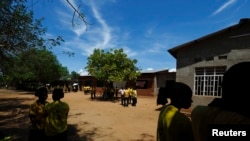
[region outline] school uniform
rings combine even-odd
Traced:
[[[29,110],[29,114],[31,122],[31,127],[29,133],[29,141],[44,141],[46,136],[45,135],[45,126],[46,122],[45,117],[45,105],[49,103],[50,102],[44,101],[46,102],[41,102],[37,100],[37,101],[31,104]]]
[[[49,141],[52,140],[68,141],[67,140],[67,130],[68,128],[67,121],[69,109],[69,105],[65,102],[59,101],[61,100],[57,100],[51,103],[47,104],[46,104],[45,108],[46,114],[47,112],[46,123],[45,132],[47,136]]]
[[[179,111],[179,109],[172,105],[166,105],[161,109],[158,120],[157,131],[157,141],[193,141],[194,139],[192,131],[192,127],[190,119],[185,115]]]

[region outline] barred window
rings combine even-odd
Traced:
[[[203,67],[195,68],[195,74],[194,78],[195,82],[195,89],[194,94],[200,96],[209,96],[220,97],[222,94],[221,84],[224,72],[226,71],[226,66],[222,66],[218,67]]]

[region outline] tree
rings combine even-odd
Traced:
[[[42,36],[46,33],[46,29],[42,27],[41,22],[42,24],[43,19],[33,19],[33,11],[27,9],[25,4],[26,0],[0,0],[0,17],[1,15],[0,25],[0,74],[3,81],[12,82],[13,79],[18,80],[27,80],[27,79],[40,81],[45,82],[42,72],[43,68],[39,74],[41,78],[37,78],[34,74],[38,74],[37,70],[32,67],[36,66],[35,63],[42,65],[38,63],[40,61],[34,62],[41,58],[37,57],[41,54],[44,55],[44,50],[49,49],[55,46],[60,45],[60,43],[64,41],[60,35],[54,39],[46,39]],[[59,77],[58,75],[54,75],[58,68],[63,66],[57,65],[50,78]],[[61,72],[68,71],[62,68],[61,68]],[[57,59],[52,59],[53,61],[58,63]],[[29,64],[24,62],[28,62],[31,61],[34,63]],[[20,73],[25,72],[27,73]]]
[[[136,67],[137,60],[128,58],[126,54],[124,53],[122,48],[116,50],[110,49],[110,51],[105,52],[104,50],[100,49],[95,49],[91,55],[88,58],[87,66],[85,68],[89,73],[91,75],[100,80],[104,81],[107,87],[110,86],[107,84],[117,81],[121,81],[136,80],[136,79],[140,74],[139,69],[140,68]]]
[[[60,45],[60,42],[64,40],[59,36],[55,39],[45,39],[42,35],[46,34],[46,29],[42,27],[41,23],[43,19],[33,19],[33,11],[28,11],[25,5],[26,0],[0,0],[0,18],[1,16],[0,25],[0,61],[1,59],[0,66],[0,71],[4,71],[6,63],[12,63],[10,58],[15,56],[21,53],[35,48],[40,49],[50,48],[54,46]]]
[[[41,19],[33,22],[32,12],[31,11],[27,11],[26,7],[22,4],[22,1],[8,0],[4,0],[0,1],[0,14],[1,18],[0,25],[0,32],[1,32],[0,36],[1,54],[0,53],[1,60],[9,56],[13,56],[25,50],[36,47],[43,47],[43,42],[44,42],[43,38],[40,37],[40,35],[44,34],[46,30],[43,28],[41,28]]]
[[[80,75],[80,74],[74,71],[72,71],[70,75],[71,80],[77,82],[78,78]]]
[[[38,50],[36,49],[31,51],[31,50],[21,54],[13,58],[13,62],[15,62],[8,67],[10,67],[9,71],[4,74],[4,77],[8,78],[10,83],[14,84],[18,87],[21,88],[25,87],[30,86],[34,87],[40,84],[44,85],[44,84],[52,82],[52,81],[61,79],[64,75],[66,78],[69,74],[67,68],[63,67],[58,61],[56,57],[53,53],[47,50],[43,49],[44,50]]]
[[[55,46],[60,45],[61,42],[64,42],[63,38],[60,36],[54,39],[45,39],[43,35],[47,32],[46,28],[43,28],[41,24],[44,18],[38,19],[33,19],[33,13],[32,9],[29,10],[26,6],[28,0],[1,0],[0,3],[0,18],[1,16],[0,25],[0,81],[6,81],[11,82],[13,78],[21,78],[26,80],[27,78],[31,79],[35,79],[31,72],[28,74],[17,73],[14,71],[21,72],[20,66],[18,71],[14,69],[13,64],[20,64],[20,59],[21,57],[23,62],[27,61],[22,55],[28,52],[36,51],[37,50],[50,49]],[[83,13],[79,10],[80,6],[79,4],[78,8],[74,5],[68,0],[66,1],[71,7],[74,11],[72,21],[72,26],[74,26],[75,15],[77,15],[79,19],[83,21],[87,27],[88,24]],[[66,67],[59,66],[61,76],[60,80],[64,80],[69,78],[68,71]],[[27,70],[33,70],[32,66],[27,65],[22,67],[22,69]],[[71,57],[75,54],[71,52],[64,52],[62,53],[67,54]],[[12,73],[13,74],[20,74],[20,76],[14,75],[15,76],[8,75]],[[36,80],[46,82],[40,78]]]

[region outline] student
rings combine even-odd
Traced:
[[[62,98],[64,97],[63,89],[57,88],[55,88],[52,95],[53,102],[52,103],[46,104],[45,108],[46,116],[46,125],[45,132],[47,136],[48,139],[46,140],[51,141],[67,141],[67,127],[68,129],[67,121],[69,110],[69,106],[66,102],[62,102],[61,99]]]
[[[242,62],[237,64],[236,64],[229,68],[224,74],[222,84],[222,98],[217,98],[212,101],[208,106],[198,106],[193,109],[191,116],[193,127],[194,135],[196,141],[206,141],[210,140],[212,129],[223,125],[234,130],[239,130],[234,128],[238,125],[246,125],[250,128],[250,113],[248,109],[250,106],[248,97],[250,84],[248,81],[250,80],[250,62]]]
[[[48,92],[46,88],[47,87],[39,87],[35,92],[35,96],[39,98],[36,101],[30,105],[29,112],[29,116],[32,126],[30,130],[29,137],[29,141],[44,141],[45,139],[45,132],[44,134],[45,126],[45,113],[44,108],[47,103],[48,105],[48,101],[46,101],[48,97]]]
[[[162,107],[159,115],[157,129],[157,141],[192,141],[194,140],[193,135],[191,122],[189,118],[184,114],[179,111],[183,108],[186,109],[190,107],[192,102],[192,91],[190,87],[183,83],[179,82],[175,82],[175,83],[172,88],[170,88],[166,91],[170,91],[169,95],[170,101],[171,101],[169,105],[166,105]]]
[[[136,86],[132,91],[132,96],[131,94],[132,100],[132,106],[136,106],[137,102],[137,93]]]
[[[94,86],[92,86],[90,92],[91,90],[91,98],[92,100],[96,98],[96,87]]]
[[[125,91],[123,87],[122,86],[120,90],[119,88],[119,92],[121,96],[121,105],[124,105],[124,97]]]
[[[128,107],[129,101],[130,92],[130,88],[128,88],[124,90],[124,96],[123,100],[124,98],[123,102],[123,106],[124,106]]]

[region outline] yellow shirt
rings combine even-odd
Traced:
[[[158,120],[157,133],[157,141],[192,141],[194,140],[192,130],[191,122],[189,118],[178,110],[177,108],[172,105],[165,105],[160,112]]]
[[[137,90],[133,90],[132,93],[132,97],[135,98],[137,97]]]
[[[69,105],[67,103],[60,101],[54,101],[54,102],[47,104],[46,103],[45,110],[47,115],[46,120],[46,126],[45,131],[46,135],[51,136],[53,136],[61,133],[67,130],[67,118],[69,110]]]
[[[46,101],[43,103],[42,103],[38,101],[35,102],[30,105],[29,112],[29,114],[32,125],[32,129],[36,129],[40,130],[45,128],[45,112],[44,107],[45,109],[45,104],[49,103]]]
[[[129,97],[129,90],[127,89],[125,90],[124,91],[124,97],[127,98]]]

